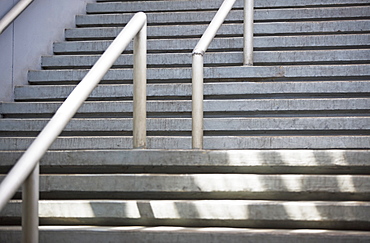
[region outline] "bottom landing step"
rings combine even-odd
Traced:
[[[170,226],[193,227],[235,227],[244,228],[317,229],[350,230],[370,230],[370,202],[366,201],[286,201],[264,200],[40,200],[39,205],[40,225],[69,225],[132,226]],[[19,225],[21,216],[21,203],[18,199],[9,203],[1,213],[0,224],[5,225]]]
[[[81,243],[106,242],[133,242],[137,243],[146,242],[175,243],[188,242],[217,243],[226,242],[230,243],[249,242],[265,242],[276,243],[280,242],[289,243],[313,243],[337,243],[370,242],[370,232],[354,231],[313,230],[302,229],[292,230],[260,229],[232,228],[195,228],[173,227],[142,227],[138,226],[122,227],[104,227],[82,226],[40,226],[40,243],[52,242],[54,243],[77,242]],[[5,242],[12,243],[21,241],[21,227],[0,227],[0,242]]]

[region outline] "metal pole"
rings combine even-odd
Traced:
[[[143,13],[137,13],[130,21],[104,53],[89,72],[70,94],[38,136],[22,156],[4,179],[0,185],[0,211],[4,208],[7,203],[29,175],[35,166],[64,128],[93,90],[98,84],[105,74],[140,30],[146,24],[146,15]]]
[[[228,14],[231,10],[236,0],[225,0],[222,4],[217,12],[209,25],[203,34],[193,51],[193,53],[200,53],[204,54],[208,48],[209,45],[216,35],[217,32],[223,23],[226,18]]]
[[[24,182],[22,193],[22,243],[39,243],[39,233],[38,229],[39,223],[38,207],[39,195],[39,164],[38,162],[33,171]]]
[[[199,53],[193,53],[192,62],[192,145],[193,149],[203,149],[203,55]]]
[[[203,149],[203,76],[203,56],[214,37],[232,8],[236,0],[225,0],[222,4],[206,30],[197,44],[192,53],[193,57],[192,58],[192,145],[193,149]]]
[[[134,80],[141,85],[136,89],[146,94],[145,88],[146,80],[146,15],[140,11],[133,17],[95,64],[88,73],[72,92],[60,107],[52,118],[4,179],[0,185],[0,210],[2,210],[20,186],[24,183],[23,196],[23,204],[22,208],[23,212],[22,223],[24,229],[23,242],[38,243],[38,219],[39,179],[39,161],[64,128],[106,73],[134,37],[139,34],[138,39],[140,50],[137,55],[136,62],[139,68],[135,71]],[[140,141],[145,141],[145,135],[140,137]],[[144,101],[144,117],[145,119],[145,99]],[[145,143],[139,146],[145,147]],[[139,120],[143,120],[141,115]]]
[[[147,48],[147,26],[146,22],[142,28],[136,36],[134,40],[134,70],[133,87],[134,91],[133,98],[133,147],[137,149],[146,148],[146,70],[147,62],[146,58]]]
[[[4,30],[19,16],[33,1],[34,0],[20,0],[17,4],[13,6],[13,7],[0,21],[0,34],[3,33]]]
[[[244,0],[244,65],[247,65],[252,66],[253,64],[253,42],[254,24],[253,26],[254,18],[254,0]]]

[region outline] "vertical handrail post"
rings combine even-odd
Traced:
[[[253,49],[254,43],[253,45],[254,25],[253,26],[254,18],[254,0],[244,0],[244,43],[243,47],[244,51],[244,65],[247,65],[252,66],[253,64]]]
[[[203,86],[203,82],[204,76],[203,72],[204,60],[204,55],[214,37],[224,21],[231,10],[236,0],[225,0],[222,4],[197,44],[192,53],[192,149],[203,149]]]
[[[39,233],[38,229],[39,223],[38,207],[39,197],[39,164],[38,162],[34,169],[25,181],[23,185],[22,196],[22,243],[39,243]]]
[[[59,108],[51,119],[2,181],[0,185],[0,211],[5,207],[8,202],[22,185],[24,186],[22,194],[22,212],[23,242],[32,243],[38,242],[39,237],[38,228],[39,224],[38,213],[39,187],[39,161],[75,114],[97,85],[98,85],[110,68],[129,44],[132,39],[136,37],[135,44],[136,48],[135,55],[134,82],[135,86],[134,97],[138,98],[134,113],[139,125],[135,127],[134,134],[138,141],[134,145],[135,148],[145,148],[146,144],[146,55],[146,26],[147,18],[145,13],[140,12],[135,14],[107,49]]]
[[[147,25],[146,22],[134,39],[134,64],[133,93],[133,147],[136,149],[141,149],[146,148],[146,81],[146,72],[147,62],[146,58],[147,48]]]
[[[192,149],[203,149],[203,88],[203,64],[203,53],[193,53],[192,60]]]

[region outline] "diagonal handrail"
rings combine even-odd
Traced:
[[[203,57],[211,42],[214,38],[218,30],[221,26],[237,0],[225,0],[219,9],[194,49],[192,53],[192,145],[193,149],[203,149],[203,74]],[[243,45],[244,53],[244,65],[253,65],[253,24],[254,0],[244,0],[244,47]]]
[[[0,34],[2,34],[5,29],[24,11],[34,0],[21,0],[15,5],[14,5],[0,21]]]
[[[62,131],[64,128],[101,80],[106,73],[128,45],[134,37],[134,110],[133,148],[146,148],[146,60],[147,20],[146,16],[143,12],[138,12],[133,17],[87,74],[71,93],[37,137],[11,170],[0,185],[0,211],[2,210],[24,181],[26,186],[23,189],[23,209],[28,209],[23,214],[22,218],[23,234],[23,240],[29,242],[38,242],[38,200],[39,189],[38,185],[39,175],[39,161]]]

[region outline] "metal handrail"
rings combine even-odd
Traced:
[[[203,57],[211,42],[214,38],[218,30],[221,26],[237,0],[225,0],[219,9],[194,49],[192,53],[192,145],[193,149],[203,149],[203,71]],[[254,0],[244,0],[244,47],[243,45],[244,53],[244,65],[253,65],[253,19]]]
[[[0,211],[4,208],[7,203],[16,192],[23,182],[25,185],[23,189],[23,211],[22,219],[23,235],[23,241],[32,242],[38,242],[38,208],[39,188],[38,184],[39,178],[39,161],[62,131],[67,124],[113,64],[134,37],[134,88],[133,143],[134,148],[146,148],[146,61],[147,19],[145,13],[139,12],[133,17],[87,74],[71,93],[45,127],[11,170],[0,185]]]
[[[254,31],[254,0],[244,0],[244,43],[243,47],[244,57],[244,65],[252,66],[253,64],[253,49],[254,43],[253,39]]]
[[[17,4],[13,6],[11,10],[9,10],[7,14],[0,20],[0,34],[2,34],[5,29],[24,11],[34,0],[20,0]]]

